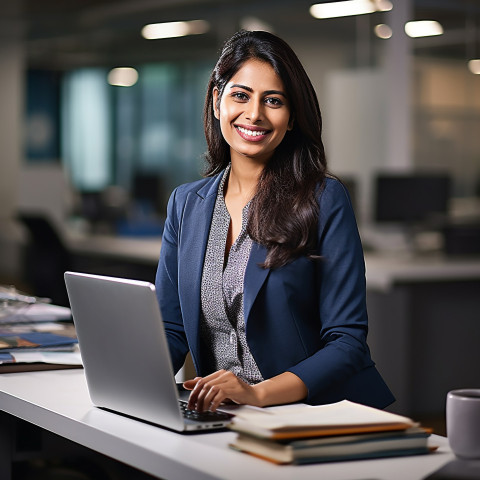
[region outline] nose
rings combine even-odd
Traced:
[[[246,119],[248,119],[253,124],[258,122],[261,121],[263,114],[263,106],[261,102],[256,100],[251,100],[248,104],[248,108],[246,112]]]

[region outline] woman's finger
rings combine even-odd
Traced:
[[[198,382],[202,377],[195,377],[195,378],[187,380],[183,382],[183,387],[188,390],[193,390],[193,389]]]
[[[203,398],[205,394],[203,391],[205,386],[209,382],[214,381],[223,371],[219,371],[205,377],[198,377],[188,382],[193,382],[188,384],[188,385],[192,387],[188,402],[188,408],[192,410],[195,409],[202,411],[198,408],[198,404],[203,404]]]
[[[190,394],[188,408],[191,409],[195,409],[199,411],[204,411],[210,409],[210,402],[215,395],[221,395],[221,389],[219,394],[218,386],[223,385],[231,379],[236,379],[235,375],[230,372],[220,370],[198,381]],[[212,387],[216,388],[210,393]]]

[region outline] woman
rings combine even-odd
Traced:
[[[242,32],[236,34],[226,43],[209,81],[205,105],[205,132],[208,146],[206,178],[177,188],[170,197],[156,281],[157,292],[175,370],[180,369],[189,350],[199,376],[183,384],[191,391],[188,408],[214,411],[224,401],[262,406],[300,401],[317,404],[347,399],[382,408],[393,402],[393,396],[374,367],[366,342],[367,324],[364,260],[355,220],[348,194],[340,182],[328,176],[321,134],[321,116],[315,92],[298,58],[285,42],[268,32]]]

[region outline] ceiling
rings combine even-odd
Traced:
[[[13,37],[25,39],[28,66],[34,68],[68,69],[80,66],[101,65],[138,64],[143,62],[185,58],[194,58],[215,56],[221,43],[234,32],[244,26],[245,20],[253,17],[267,25],[270,29],[288,40],[292,38],[303,38],[326,42],[354,42],[360,25],[355,17],[317,21],[309,15],[308,10],[313,0],[216,0],[16,0],[2,3],[0,10],[0,41]],[[476,24],[480,29],[480,0],[413,0],[413,19],[431,19],[441,21],[446,33],[442,36],[415,40],[414,45],[418,53],[465,58],[466,52],[480,37],[476,32]],[[195,19],[206,19],[212,26],[208,33],[202,35],[153,41],[142,39],[140,29],[147,23]],[[385,21],[384,14],[376,13],[367,17],[371,25]]]

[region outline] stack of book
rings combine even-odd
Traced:
[[[36,326],[29,326],[30,331],[21,331],[17,326],[0,326],[0,373],[6,373],[18,371],[23,371],[68,368],[78,368],[82,366],[80,354],[78,350],[78,339],[65,327],[61,334],[44,331],[35,331]]]
[[[428,445],[428,438],[431,432],[409,418],[345,400],[337,403],[318,406],[306,406],[268,409],[243,413],[235,417],[229,428],[237,432],[237,436],[230,446],[235,449],[279,464],[298,463],[297,464],[420,454],[427,453],[435,448]]]
[[[0,373],[23,371],[68,368],[80,368],[82,364],[70,308],[50,304],[48,299],[40,298],[20,292],[13,286],[0,286]]]

